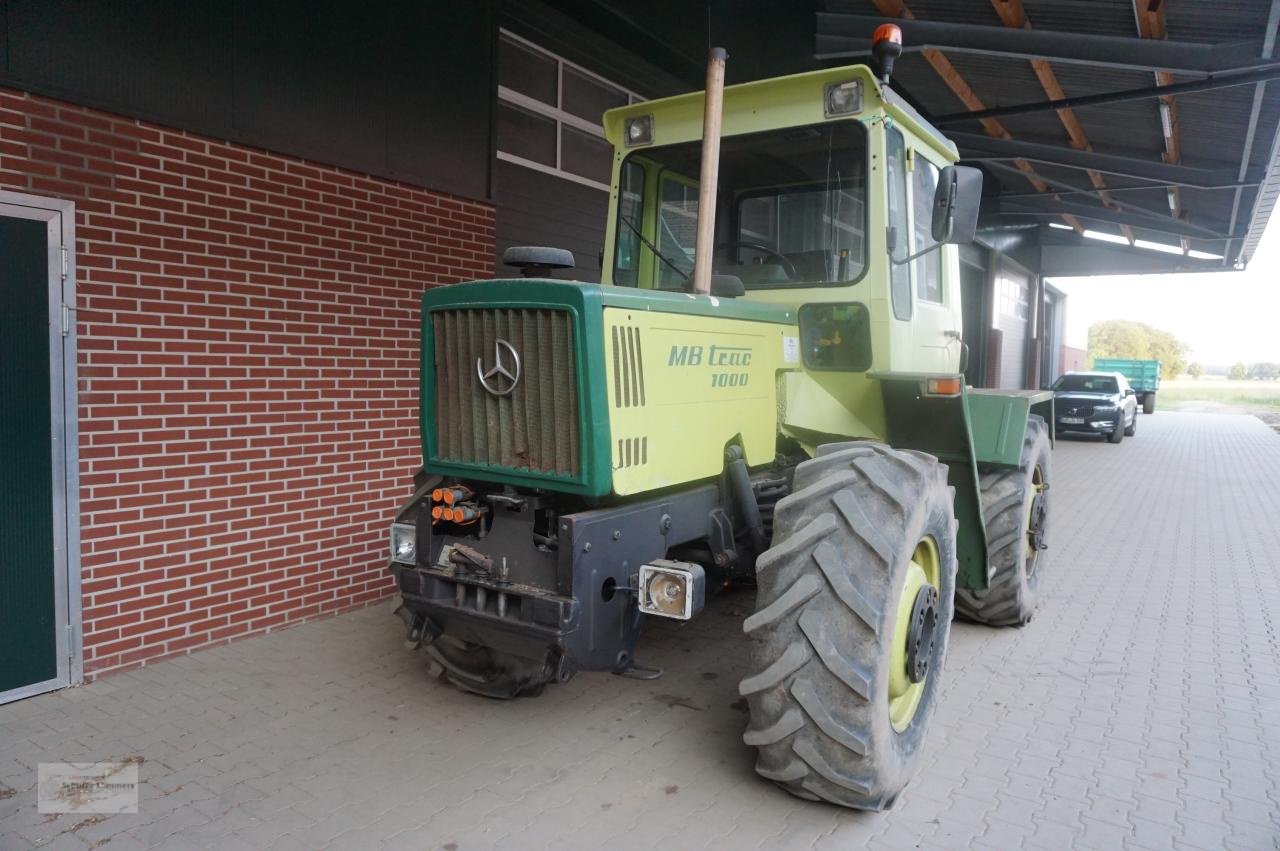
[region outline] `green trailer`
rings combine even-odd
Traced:
[[[1099,358],[1094,360],[1093,369],[1097,371],[1116,372],[1124,376],[1135,391],[1144,414],[1154,414],[1156,395],[1159,387],[1161,370],[1161,362],[1157,360],[1125,359],[1121,358]]]

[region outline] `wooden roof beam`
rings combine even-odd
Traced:
[[[1145,39],[1167,40],[1167,30],[1162,0],[1133,0],[1136,23],[1141,37]],[[1162,156],[1166,163],[1179,164],[1181,159],[1177,106],[1174,96],[1166,95],[1159,98],[1159,103],[1161,130],[1165,137],[1166,150]],[[1181,189],[1173,186],[1169,191],[1171,212],[1176,218],[1185,219],[1182,203]],[[1154,75],[1157,85],[1170,85],[1174,83],[1173,75],[1165,71],[1156,71]],[[1180,243],[1185,254],[1189,249],[1189,243],[1184,237]],[[1169,126],[1165,128],[1166,119]]]
[[[1021,0],[990,0],[1005,27],[1032,30],[1032,25],[1026,14]],[[1046,95],[1052,100],[1064,100],[1066,96],[1050,63],[1044,59],[1029,59],[1030,63]],[[1072,109],[1063,108],[1056,111],[1073,147],[1079,150],[1091,151],[1092,147],[1083,128]],[[1105,206],[1115,208],[1106,192],[1106,183],[1102,175],[1094,170],[1088,170],[1087,174],[1094,187],[1099,190],[1098,196]],[[1120,225],[1121,232],[1132,246],[1137,238],[1129,225]]]

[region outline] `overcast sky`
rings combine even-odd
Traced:
[[[1192,346],[1191,359],[1207,365],[1227,365],[1237,362],[1280,361],[1280,216],[1272,216],[1254,258],[1245,271],[1200,274],[1142,275],[1084,278],[1052,278],[1052,283],[1068,294],[1066,344],[1085,349],[1089,325],[1109,319],[1137,320],[1168,331]]]

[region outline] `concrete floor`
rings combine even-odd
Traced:
[[[794,799],[753,775],[752,755],[739,739],[747,718],[735,691],[747,648],[739,624],[753,603],[750,591],[718,598],[693,624],[655,624],[642,644],[641,661],[668,670],[656,683],[585,674],[534,699],[502,704],[464,695],[428,679],[423,662],[402,649],[400,624],[385,605],[212,650],[0,708],[0,850],[32,845],[205,848],[488,848],[815,847],[832,848],[1280,848],[1280,466],[1280,437],[1251,417],[1163,413],[1140,418],[1137,436],[1118,445],[1062,440],[1056,449],[1051,548],[1047,556],[1040,614],[1021,631],[955,625],[944,696],[930,734],[924,768],[888,814],[856,813]],[[141,758],[142,799],[138,815],[45,817],[35,811],[36,762],[122,759]]]

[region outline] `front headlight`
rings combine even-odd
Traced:
[[[402,523],[393,523],[390,532],[390,556],[391,560],[398,563],[412,565],[416,563],[416,529],[414,525]]]

